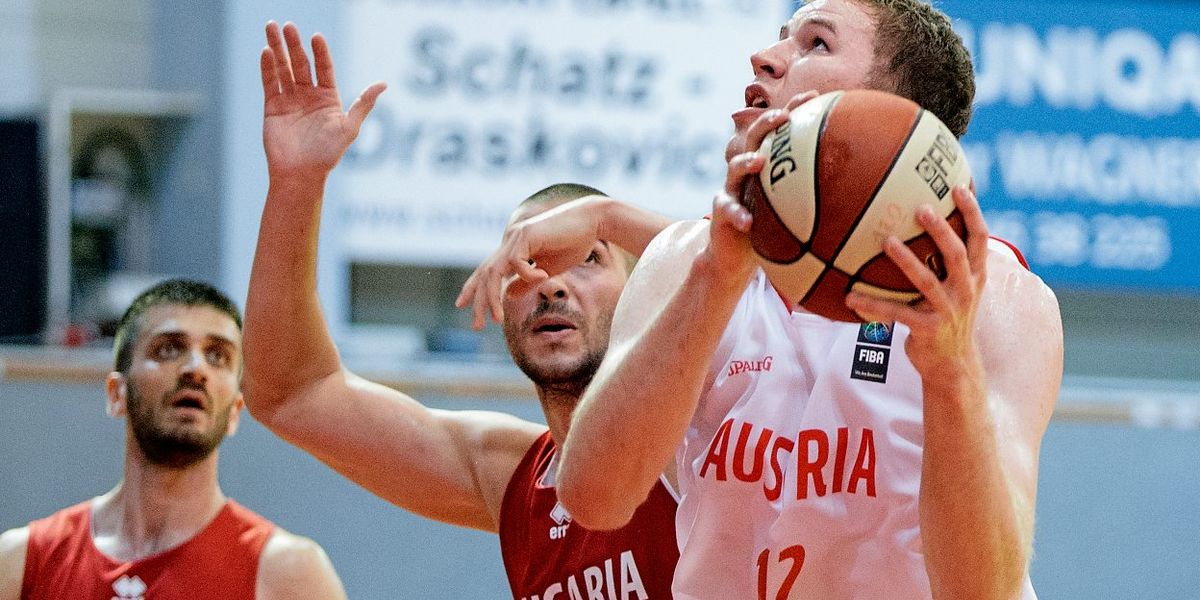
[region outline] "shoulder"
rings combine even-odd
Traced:
[[[1044,338],[1058,338],[1061,346],[1061,316],[1057,298],[1051,289],[1044,281],[1025,266],[1010,249],[993,247],[989,254],[987,267],[988,275],[980,314],[981,324],[993,329],[995,334],[1001,334],[1006,331],[1022,337],[1031,333],[1039,334]]]
[[[324,599],[344,599],[345,594],[331,562],[321,546],[311,539],[290,533],[277,526],[262,550],[257,579],[258,597],[266,599],[306,597]]]
[[[440,410],[434,409],[434,413],[458,430],[465,442],[483,451],[499,451],[508,454],[517,454],[518,459],[522,456],[531,444],[548,429],[545,425],[531,422],[506,413],[480,410]]]
[[[1063,333],[1061,316],[1056,296],[1043,280],[1020,263],[1011,251],[995,250],[989,253],[988,278],[977,317],[976,330],[980,351],[990,390],[1009,400],[1008,404],[1024,407],[1033,421],[1044,426],[1052,413],[1061,382],[1063,363]]]
[[[472,458],[472,466],[477,486],[492,518],[494,526],[498,521],[500,508],[512,477],[531,448],[548,430],[546,425],[530,422],[511,415],[488,411],[445,411],[445,418],[450,419],[459,434],[454,437],[464,446],[460,449],[464,455]]]
[[[535,441],[547,431],[547,426],[522,419],[512,415],[490,411],[444,411],[438,410],[434,412],[445,420],[450,428],[456,431],[455,439],[463,446],[461,450],[476,461],[475,466],[480,475],[495,484],[506,485],[513,472]]]
[[[9,530],[0,535],[0,600],[6,600],[19,598],[23,581],[25,562],[29,537],[29,527],[22,527]]]
[[[291,533],[281,528],[276,527],[263,549],[260,559],[260,575],[272,573],[287,575],[294,575],[308,568],[316,567],[329,560],[320,545],[309,538]]]

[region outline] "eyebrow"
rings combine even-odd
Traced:
[[[156,333],[149,338],[148,344],[160,339],[176,341],[187,339],[187,334],[180,331],[165,331]],[[224,336],[213,334],[208,334],[204,336],[205,342],[214,343],[223,346],[227,346],[236,349],[237,345],[234,341]]]
[[[830,33],[837,34],[837,28],[835,22],[824,16],[816,14],[810,14],[799,20],[790,20],[781,27],[780,32],[780,40],[785,39],[791,35],[793,31],[797,31],[807,25],[813,25],[828,30]]]

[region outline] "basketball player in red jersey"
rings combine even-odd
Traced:
[[[504,292],[505,334],[514,360],[534,382],[550,428],[496,412],[431,410],[398,391],[365,381],[345,369],[326,330],[315,287],[316,241],[325,180],[353,139],[384,86],[373,84],[343,114],[326,41],[319,34],[312,37],[314,77],[296,26],[271,23],[261,61],[265,97],[264,138],[270,182],[249,289],[246,334],[246,399],[253,415],[283,438],[299,446],[375,494],[409,511],[451,524],[499,533],[504,562],[514,598],[667,598],[678,553],[674,536],[675,497],[663,473],[636,501],[630,524],[616,531],[594,532],[579,527],[558,503],[554,481],[557,444],[564,439],[575,404],[606,350],[611,314],[626,280],[629,260],[617,244],[640,251],[653,235],[630,235],[636,228],[622,227],[622,236],[608,241],[589,241],[587,252],[560,274],[532,286],[518,281]],[[559,185],[537,193],[518,208],[513,219],[523,219],[595,191],[581,186]]]
[[[107,376],[108,414],[127,417],[124,478],[112,491],[0,536],[0,600],[140,600],[345,599],[341,583],[322,549],[310,540],[290,534],[224,496],[217,483],[218,444],[236,430],[243,402],[239,387],[241,360],[241,320],[235,305],[220,292],[203,283],[171,279],[142,292],[120,320],[115,342],[115,370]]]
[[[832,322],[784,303],[757,267],[747,236],[751,215],[737,200],[746,177],[759,173],[763,160],[748,152],[787,117],[787,109],[821,92],[862,87],[897,92],[932,110],[959,136],[966,130],[974,86],[968,55],[944,16],[918,0],[815,0],[801,7],[782,29],[779,41],[751,56],[755,80],[746,90],[746,107],[734,113],[735,134],[726,151],[730,160],[725,189],[715,198],[712,220],[674,224],[651,243],[631,277],[614,317],[611,349],[577,409],[562,455],[559,494],[581,524],[599,528],[619,526],[661,467],[676,458],[682,497],[678,517],[681,552],[674,589],[675,598],[1035,598],[1026,570],[1031,550],[1039,447],[1059,390],[1062,362],[1061,320],[1053,293],[1007,249],[991,244],[974,193],[964,188],[952,192],[971,234],[964,243],[930,210],[919,210],[915,218],[936,240],[949,274],[941,281],[897,239],[885,240],[882,248],[923,293],[924,301],[913,306],[852,294],[846,305],[884,328]],[[484,280],[514,272],[533,283],[554,273],[518,266],[524,259],[542,260],[535,252],[499,255],[482,266]],[[853,364],[862,357],[883,358],[875,381],[855,377]],[[500,312],[480,289],[471,289],[462,300]],[[524,248],[552,247],[554,242],[525,239]],[[538,231],[549,236],[557,226],[546,222]]]

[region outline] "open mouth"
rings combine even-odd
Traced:
[[[554,317],[539,319],[531,330],[535,333],[553,333],[574,330],[576,329],[575,325],[566,319]]]
[[[747,108],[757,108],[764,109],[769,108],[769,100],[767,96],[765,88],[761,85],[756,83],[748,86],[745,91],[745,100]]]
[[[178,393],[172,403],[172,406],[176,408],[190,408],[198,410],[205,410],[205,403],[203,393],[195,390],[189,390]]]

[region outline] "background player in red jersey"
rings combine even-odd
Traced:
[[[159,600],[346,598],[340,582],[322,548],[310,540],[290,534],[223,496],[217,482],[218,444],[236,430],[243,402],[239,387],[241,367],[241,320],[234,303],[209,285],[185,280],[169,280],[147,290],[134,301],[120,321],[115,342],[115,370],[107,377],[108,414],[127,417],[124,479],[110,492],[0,536],[0,600],[148,598]]]
[[[606,351],[611,314],[627,278],[628,256],[614,244],[638,251],[662,225],[650,219],[649,234],[637,236],[638,228],[626,227],[611,242],[590,240],[587,252],[557,276],[533,285],[517,281],[504,292],[505,334],[514,359],[534,383],[550,428],[495,412],[431,410],[398,391],[363,380],[346,370],[326,329],[315,289],[316,244],[325,180],[351,142],[384,86],[374,83],[343,114],[326,41],[318,34],[312,38],[312,67],[295,26],[271,23],[261,61],[265,97],[264,140],[270,178],[247,302],[246,395],[251,412],[269,428],[379,496],[414,513],[456,525],[498,532],[514,597],[667,597],[678,553],[674,536],[675,499],[663,474],[637,500],[631,523],[614,532],[591,532],[572,524],[570,515],[558,505],[553,477],[557,443],[564,439],[576,403]],[[562,184],[534,195],[517,209],[514,220],[527,218],[595,190]]]
[[[964,243],[931,211],[918,211],[917,220],[935,239],[947,262],[948,276],[941,281],[895,238],[884,242],[884,249],[926,297],[914,306],[851,294],[847,305],[870,319],[896,325],[889,387],[850,381],[850,364],[824,348],[853,351],[858,326],[777,310],[778,299],[758,273],[747,237],[751,214],[737,201],[745,178],[759,173],[763,160],[748,153],[810,93],[867,87],[901,93],[936,113],[958,136],[967,130],[974,84],[968,55],[946,19],[921,0],[815,0],[802,7],[782,29],[779,41],[751,56],[755,80],[746,90],[746,107],[734,113],[735,133],[726,150],[730,163],[725,189],[715,199],[712,220],[675,225],[653,241],[630,280],[614,318],[611,350],[578,408],[563,453],[560,494],[582,523],[598,527],[620,526],[648,481],[675,456],[684,490],[679,519],[682,552],[675,591],[678,597],[812,597],[1032,598],[1026,567],[1031,553],[1039,447],[1056,399],[1062,371],[1062,328],[1054,294],[1006,249],[991,249],[975,195],[964,188],[953,192],[971,235]],[[864,497],[808,491],[807,483],[834,454],[833,441],[869,428],[876,432],[865,466],[879,474],[881,489]],[[721,348],[779,351],[781,336],[795,344],[774,356],[773,370],[734,381],[714,358],[755,359],[757,355],[723,357]],[[519,266],[525,258],[544,263],[535,251],[495,256],[482,266],[481,279],[493,282],[511,272],[535,282],[554,273]],[[774,480],[735,481],[720,475],[729,454],[736,470],[744,450],[759,460],[771,441]],[[477,313],[496,306],[479,286],[465,291]],[[789,492],[772,505],[762,498],[785,483]],[[526,248],[554,247],[553,240],[525,239]],[[806,538],[829,554],[803,552]],[[561,225],[547,222],[539,231],[546,234]],[[613,455],[640,456],[641,460],[612,460]],[[880,529],[893,533],[892,541],[881,541]],[[726,428],[737,420],[741,437]],[[829,522],[802,519],[820,513]],[[827,540],[850,540],[834,548]]]

